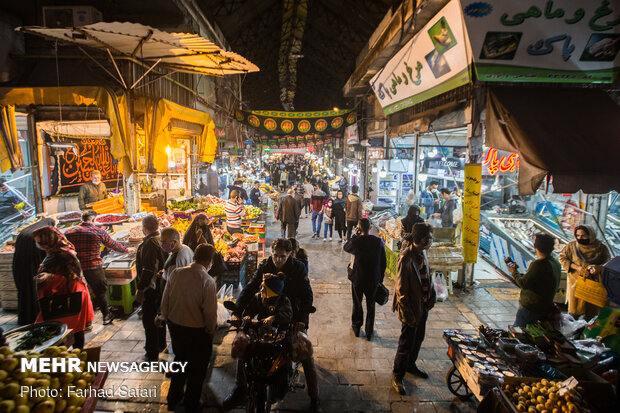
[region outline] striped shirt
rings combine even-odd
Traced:
[[[224,208],[226,213],[227,226],[234,228],[240,228],[242,221],[242,219],[245,215],[245,208],[243,205],[239,205],[228,200],[225,204]]]

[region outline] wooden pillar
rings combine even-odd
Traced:
[[[30,169],[33,185],[33,191],[35,199],[36,214],[44,212],[43,191],[41,179],[38,145],[38,138],[36,128],[36,110],[32,106],[28,112],[27,120],[28,128],[28,149],[29,157],[31,160],[31,165]]]

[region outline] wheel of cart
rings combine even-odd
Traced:
[[[450,392],[462,400],[468,400],[473,394],[469,388],[466,382],[461,375],[457,368],[453,365],[448,371],[446,375],[446,384]]]

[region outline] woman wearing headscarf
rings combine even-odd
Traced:
[[[401,233],[401,240],[400,251],[405,251],[411,242],[411,235],[414,225],[418,223],[424,223],[424,219],[420,218],[420,208],[416,205],[411,205],[408,210],[407,214],[401,221],[402,228]]]
[[[343,191],[339,190],[337,193],[336,197],[333,201],[332,210],[334,223],[334,227],[335,231],[337,231],[340,238],[338,242],[343,242],[343,238],[345,234],[346,230],[346,222],[345,203],[345,199]]]
[[[575,228],[574,232],[575,240],[568,243],[561,252],[559,256],[559,260],[562,266],[568,272],[567,289],[567,295],[569,311],[572,315],[577,316],[584,315],[589,318],[597,316],[601,308],[574,296],[579,276],[593,276],[594,279],[600,278],[602,267],[606,262],[610,260],[610,253],[608,249],[601,241],[597,239],[595,231],[590,227],[584,225],[580,225]]]
[[[74,348],[84,348],[84,331],[87,323],[92,322],[94,316],[94,312],[87,285],[82,276],[81,268],[73,245],[55,227],[47,226],[34,231],[33,236],[38,248],[43,249],[47,254],[39,268],[38,274],[35,279],[38,289],[38,296],[40,301],[46,298],[50,298],[54,295],[63,295],[75,293],[81,293],[81,305],[78,314],[55,318],[51,317],[45,319],[40,311],[35,322],[56,321],[64,323],[73,330],[74,338]]]
[[[206,214],[201,213],[196,216],[184,235],[182,242],[194,251],[198,245],[203,243],[214,244],[213,237],[208,224],[208,218]]]
[[[45,252],[37,248],[33,234],[35,230],[48,226],[56,226],[56,221],[52,218],[45,218],[21,230],[15,242],[15,251],[13,257],[12,270],[15,283],[18,293],[18,323],[21,325],[33,324],[39,311],[36,288],[34,279],[41,263],[46,256]]]

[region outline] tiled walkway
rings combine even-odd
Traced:
[[[351,294],[345,268],[349,258],[336,240],[329,242],[310,240],[311,226],[309,219],[302,219],[300,242],[310,255],[310,276],[315,298],[316,313],[311,316],[309,335],[314,345],[315,360],[319,370],[321,406],[324,412],[467,412],[476,410],[474,402],[462,402],[451,394],[445,384],[445,376],[451,364],[446,354],[446,346],[442,338],[443,330],[449,328],[473,330],[482,322],[491,326],[504,327],[513,321],[517,305],[515,289],[511,284],[500,280],[483,280],[469,292],[456,291],[446,302],[438,303],[430,313],[425,341],[420,354],[420,366],[430,372],[430,378],[426,380],[407,375],[405,385],[408,395],[400,397],[390,387],[391,370],[401,325],[388,305],[377,308],[375,336],[371,342],[355,337],[350,328]],[[143,354],[143,331],[141,322],[135,314],[125,321],[118,321],[95,334],[88,335],[92,344],[102,344],[102,360],[130,361],[139,360]],[[160,390],[157,398],[122,400],[100,400],[97,408],[101,411],[146,412],[166,411],[165,398],[169,382],[162,374],[111,374],[106,385],[156,386]],[[230,344],[235,335],[221,330],[217,334],[212,367],[208,374],[203,396],[209,406],[205,411],[218,412],[221,401],[233,385],[235,361],[230,357]],[[305,411],[310,402],[304,389],[290,394],[275,407],[281,411]],[[280,231],[274,225],[270,230],[271,238]],[[386,279],[386,285],[392,290],[393,282]]]

